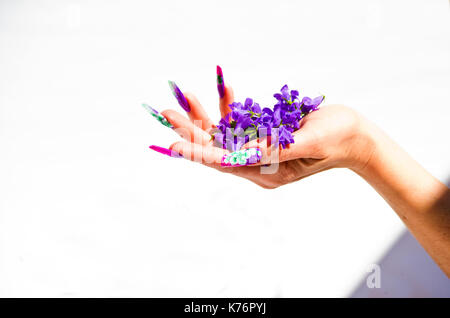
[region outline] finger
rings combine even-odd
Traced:
[[[223,97],[219,99],[219,106],[221,114],[221,118],[224,118],[227,114],[231,113],[231,108],[228,106],[234,102],[234,93],[230,85],[224,84],[224,93]]]
[[[188,142],[184,141],[180,141],[170,145],[169,149],[178,153],[182,155],[186,159],[200,163],[208,166],[215,167],[220,167],[223,156],[228,153],[228,151],[220,148],[202,145]]]
[[[178,155],[180,155],[184,158],[192,161],[197,162],[209,167],[214,168],[222,172],[231,173],[252,181],[258,183],[260,172],[260,166],[254,166],[226,167],[222,165],[223,157],[229,153],[228,151],[220,148],[208,146],[204,146],[183,141],[180,141],[173,144],[169,147],[169,151]]]
[[[161,113],[168,121],[169,123],[173,125],[173,130],[177,133],[184,139],[190,142],[198,144],[206,145],[211,142],[211,135],[210,135],[185,117],[176,111],[172,110],[166,110]]]
[[[320,159],[317,152],[319,144],[318,138],[314,130],[305,127],[297,131],[293,135],[294,139],[294,143],[290,144],[284,149],[280,150],[280,162],[301,158],[307,158]]]
[[[293,134],[294,139],[294,143],[288,145],[284,148],[276,143],[275,142],[278,138],[276,135],[277,131],[272,132],[273,135],[253,140],[244,145],[242,149],[258,148],[262,154],[261,160],[254,165],[261,165],[273,163],[277,163],[302,158],[318,158],[317,153],[318,146],[317,137],[313,130],[305,128],[300,130],[299,130]]]
[[[190,112],[187,113],[191,121],[197,126],[201,128],[206,131],[210,131],[209,130],[214,127],[214,125],[212,121],[209,117],[204,109],[201,105],[197,98],[192,94],[190,93],[185,93],[184,95],[189,104],[190,108]]]
[[[181,157],[196,162],[201,163],[204,165],[226,173],[230,173],[249,180],[264,187],[273,188],[276,184],[276,175],[270,176],[263,179],[261,177],[261,166],[224,167],[220,165],[220,160],[228,152],[222,149],[213,147],[206,147],[196,144],[189,143],[184,141],[180,141],[173,144],[163,153],[175,157]]]
[[[179,154],[184,158],[193,161],[217,168],[223,168],[225,169],[231,167],[231,168],[240,167],[240,164],[233,164],[229,165],[224,163],[224,159],[238,152],[233,152],[231,153],[227,150],[216,147],[202,145],[188,142],[184,141],[180,141],[172,144],[168,149]],[[254,166],[249,167],[243,167],[246,168],[250,168]]]

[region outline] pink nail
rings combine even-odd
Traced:
[[[223,98],[224,96],[224,91],[225,87],[224,84],[223,73],[221,68],[218,64],[217,67],[217,86],[220,98]]]
[[[168,156],[176,158],[183,158],[182,154],[179,153],[175,151],[165,148],[154,145],[149,146],[149,148],[155,151]]]

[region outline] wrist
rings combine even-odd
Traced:
[[[382,132],[375,125],[365,118],[358,114],[359,117],[358,124],[355,135],[353,138],[349,156],[350,158],[347,168],[351,169],[358,174],[363,175],[373,166],[374,159],[379,148],[380,141],[382,138]]]

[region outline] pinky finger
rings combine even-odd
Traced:
[[[199,144],[192,143],[184,141],[180,141],[173,144],[168,148],[174,152],[180,154],[183,158],[209,166],[214,167],[220,167],[222,159],[228,151],[216,147],[206,146]]]

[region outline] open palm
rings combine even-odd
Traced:
[[[293,133],[295,142],[288,145],[285,150],[280,147],[273,148],[266,138],[251,141],[242,148],[259,148],[263,154],[260,162],[248,166],[230,167],[223,167],[221,163],[223,156],[230,151],[214,146],[210,133],[214,125],[202,106],[193,94],[186,93],[185,96],[190,106],[189,119],[174,110],[166,110],[161,113],[172,124],[174,129],[186,141],[179,141],[169,146],[171,150],[179,153],[186,159],[198,162],[226,173],[231,173],[237,176],[245,178],[265,188],[274,188],[303,178],[310,175],[335,167],[351,167],[362,164],[369,159],[370,153],[354,153],[355,144],[363,141],[359,139],[359,115],[349,108],[341,105],[334,105],[326,106],[305,116],[300,123],[300,129]],[[219,106],[221,111],[222,118],[232,110],[227,106],[234,101],[233,92],[230,86],[226,86],[225,95],[220,100]]]

